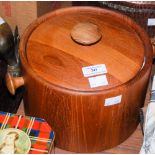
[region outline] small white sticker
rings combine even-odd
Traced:
[[[105,106],[108,106],[117,104],[121,102],[122,96],[123,95],[118,95],[120,96],[117,96],[105,99]]]
[[[108,85],[108,81],[107,80],[106,75],[103,75],[99,76],[88,78],[89,82],[91,88],[102,86]]]
[[[6,22],[4,21],[3,18],[0,17],[0,25],[4,23]]]
[[[155,26],[155,18],[148,18],[148,22],[147,25],[150,26]]]
[[[107,73],[107,70],[105,64],[101,64],[92,66],[84,67],[83,66],[82,70],[84,77],[87,77],[96,75],[103,74]]]
[[[155,76],[153,76],[153,80],[152,87],[152,91],[155,91]]]

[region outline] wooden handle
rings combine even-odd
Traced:
[[[84,23],[80,23],[74,26],[71,32],[71,36],[74,41],[80,44],[85,45],[89,45],[93,44],[97,42],[101,39],[102,35],[97,25],[96,25],[92,23],[86,22],[82,22]]]
[[[153,50],[153,58],[155,58],[155,37],[154,37],[152,39],[151,37],[151,41]]]
[[[23,85],[24,85],[24,81],[23,77],[12,77],[8,72],[6,75],[6,84],[9,91],[12,95],[15,95],[15,92],[17,88]]]

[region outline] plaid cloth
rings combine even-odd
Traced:
[[[55,135],[51,128],[44,119],[27,116],[17,115],[11,113],[3,112],[0,111],[0,129],[11,128],[16,128],[21,130],[25,132],[29,137],[31,141],[31,148],[29,152],[29,154],[44,154],[51,153],[52,148],[54,140]]]

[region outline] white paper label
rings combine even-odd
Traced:
[[[155,88],[155,76],[153,76],[153,78],[152,89],[154,92]]]
[[[84,67],[83,66],[82,70],[84,77],[87,77],[96,75],[103,74],[107,73],[107,70],[105,64],[101,64],[92,66]]]
[[[0,25],[4,23],[6,22],[4,21],[3,18],[0,17]]]
[[[118,95],[120,96],[117,96],[105,99],[105,106],[108,106],[117,104],[121,102],[122,96],[123,95]]]
[[[155,26],[155,18],[148,18],[148,24],[147,22],[148,26]]]
[[[102,86],[108,85],[108,81],[107,80],[106,75],[103,75],[99,76],[88,78],[89,82],[91,88]]]

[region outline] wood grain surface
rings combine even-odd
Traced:
[[[30,37],[27,44],[27,57],[29,64],[36,74],[40,76],[49,82],[54,84],[65,88],[72,89],[80,91],[88,91],[101,90],[111,88],[122,84],[128,81],[134,77],[137,72],[141,69],[142,64],[144,60],[144,50],[143,45],[138,35],[135,30],[130,27],[122,21],[115,18],[114,19],[112,14],[101,15],[91,11],[80,12],[74,10],[71,12],[62,13],[53,17],[40,24],[33,32]],[[84,21],[88,21],[97,25],[102,33],[102,38],[99,42],[94,45],[89,46],[85,47],[74,42],[71,38],[70,34],[73,28],[76,24]],[[109,82],[109,86],[99,87],[92,90],[89,85],[88,80],[83,76],[82,71],[82,67],[87,66],[94,65],[97,64],[106,64],[108,72],[107,77]]]
[[[20,48],[20,54],[23,71],[23,76],[25,83],[25,92],[24,99],[26,114],[46,119],[56,132],[56,146],[74,152],[96,152],[113,147],[119,144],[129,137],[135,130],[139,122],[139,108],[143,106],[145,96],[152,63],[152,47],[149,39],[142,29],[127,17],[107,10],[97,8],[85,7],[74,7],[56,11],[40,18],[33,22],[24,33],[21,39]],[[86,47],[76,44],[70,37],[70,30],[76,23],[90,20],[99,26],[102,31],[102,39],[96,44]],[[82,75],[81,71],[81,67],[101,63],[106,64],[108,71],[107,77],[109,81],[109,86],[91,89]],[[122,99],[120,104],[109,106],[104,106],[105,99],[117,96],[122,94]],[[143,63],[145,57],[145,63]]]
[[[134,132],[129,138],[119,145],[113,148],[106,150],[105,150],[101,152],[96,152],[99,153],[103,153],[110,154],[108,153],[115,154],[137,154],[139,153],[143,142],[143,138],[142,131],[140,126],[139,124],[137,128]],[[144,106],[146,109],[145,108],[145,112],[146,114],[147,107],[150,101],[150,91],[152,84],[152,78],[151,78],[150,78],[146,96]],[[68,151],[60,149],[60,148],[55,147],[54,150],[55,153],[58,154],[67,154],[65,153],[69,154],[73,153],[73,152]],[[17,114],[24,115],[25,117],[25,114],[23,100],[22,101],[19,108],[17,112]],[[151,77],[155,74],[155,65],[153,65],[152,68]]]
[[[140,151],[140,149],[142,145],[143,141],[143,137],[141,129],[139,124],[137,128],[134,132],[129,138],[119,145],[110,149],[105,150],[100,152],[96,152],[96,153],[113,154],[138,154]],[[76,152],[74,152],[68,151],[61,149],[57,147],[54,147],[54,148],[53,152],[57,154],[72,154]],[[22,101],[17,112],[17,114],[25,116],[24,107],[23,101]],[[148,94],[150,93],[148,90]],[[148,99],[147,102],[149,101]]]
[[[94,44],[100,40],[102,36],[102,35],[99,28],[98,27],[98,26],[92,23],[88,22],[81,22],[83,23],[79,23],[73,27],[70,34],[73,40],[78,43],[84,45],[90,45]]]
[[[72,4],[74,6],[96,6],[101,8],[108,9],[118,12],[119,12],[126,15],[130,17],[140,25],[147,33],[150,37],[151,38],[155,36],[155,30],[154,26],[148,26],[148,19],[151,18],[155,18],[155,11],[154,13],[155,6],[155,2],[153,1],[100,1],[73,1]]]

